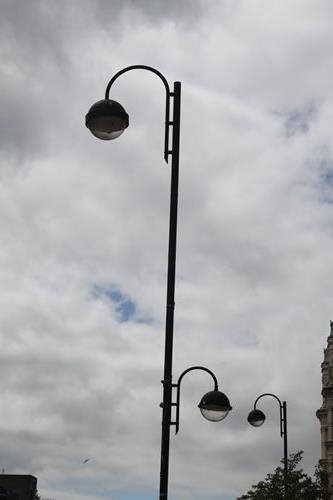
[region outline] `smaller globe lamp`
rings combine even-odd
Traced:
[[[260,427],[265,421],[265,415],[261,410],[255,409],[249,413],[247,421],[254,427]]]

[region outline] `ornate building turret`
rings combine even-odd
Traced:
[[[330,334],[327,340],[327,347],[324,351],[324,360],[321,366],[322,374],[322,394],[323,400],[322,407],[315,413],[320,421],[321,431],[321,458],[320,463],[327,472],[329,479],[329,484],[333,487],[333,321],[330,321]]]

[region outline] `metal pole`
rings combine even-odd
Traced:
[[[168,267],[167,276],[166,324],[165,329],[165,350],[163,388],[161,450],[160,481],[160,487],[159,500],[167,500],[168,496],[168,482],[169,460],[171,413],[172,405],[172,371],[173,339],[175,283],[176,255],[177,220],[178,198],[179,164],[180,118],[181,82],[174,82],[173,102],[173,110],[172,123],[173,127],[172,140],[172,151],[169,153],[172,155],[171,176],[170,207],[169,232]]]
[[[283,441],[284,455],[283,461],[284,467],[284,496],[287,500],[288,496],[288,484],[287,486],[288,478],[288,459],[287,436],[287,404],[285,400],[282,404],[280,399],[275,394],[271,393],[263,393],[256,399],[254,405],[254,409],[256,409],[257,402],[263,397],[270,396],[274,398],[278,401],[280,412],[280,436],[283,437],[284,443]]]
[[[284,476],[285,496],[286,500],[288,497],[288,489],[287,485],[288,479],[287,481],[288,475],[288,458],[287,437],[287,408],[286,401],[284,401],[282,405],[282,417],[283,427],[284,449]]]
[[[163,401],[161,405],[163,410],[162,417],[161,454],[160,483],[160,499],[167,500],[168,490],[169,451],[172,401],[172,368],[173,340],[175,281],[176,257],[177,220],[178,198],[179,164],[180,124],[181,82],[174,82],[174,91],[170,92],[169,84],[163,74],[154,68],[146,65],[132,65],[121,70],[112,77],[106,88],[105,95],[105,99],[109,99],[109,94],[111,87],[118,77],[129,71],[137,69],[141,69],[150,71],[156,74],[162,81],[166,90],[165,134],[164,157],[167,163],[170,154],[172,159],[171,170],[170,206],[169,229],[169,237],[167,283],[166,316],[165,337],[164,375],[163,382]],[[172,149],[169,151],[169,127],[172,126]],[[173,110],[172,121],[170,121],[170,98],[173,97]]]

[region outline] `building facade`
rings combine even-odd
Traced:
[[[317,412],[316,414],[320,422],[321,438],[321,458],[320,463],[325,470],[328,472],[329,483],[333,488],[333,320],[330,323],[330,334],[327,340],[327,346],[324,352],[324,359],[321,365],[322,377],[322,397],[323,399],[321,408]]]
[[[31,475],[0,474],[0,487],[8,493],[4,498],[16,499],[21,500],[35,500],[36,496],[37,488],[37,478]]]

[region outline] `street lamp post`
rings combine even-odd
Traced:
[[[284,470],[284,493],[287,498],[287,483],[288,461],[287,436],[287,406],[286,401],[281,402],[281,401],[275,394],[269,393],[264,393],[258,397],[255,401],[254,405],[254,409],[249,413],[248,417],[248,421],[252,426],[257,427],[261,426],[264,422],[266,417],[264,413],[256,408],[257,402],[263,397],[268,396],[272,397],[276,399],[279,405],[280,417],[280,435],[283,439],[284,459],[283,458]]]
[[[193,369],[202,369],[210,373],[215,380],[214,390],[204,396],[199,406],[204,416],[208,418],[204,410],[217,414],[221,412],[227,414],[231,409],[228,398],[223,394],[219,392],[215,376],[207,369],[203,367],[191,367],[182,374],[177,384],[172,384],[173,334],[175,298],[176,241],[177,237],[177,218],[178,196],[180,130],[181,82],[175,81],[172,92],[166,79],[157,69],[144,65],[134,65],[122,69],[113,76],[106,87],[105,98],[92,106],[86,116],[86,125],[97,138],[104,140],[109,140],[119,137],[129,124],[129,118],[124,108],[117,102],[109,99],[110,88],[118,77],[129,71],[138,69],[147,70],[157,75],[163,82],[166,92],[165,119],[164,158],[167,164],[171,156],[171,177],[168,256],[165,337],[163,391],[162,416],[160,483],[160,500],[167,500],[168,494],[168,482],[170,435],[170,426],[176,424],[176,434],[179,427],[179,404],[180,382],[185,373]],[[172,389],[177,387],[177,403],[172,402]],[[172,406],[177,407],[176,423],[172,422]],[[172,115],[170,112],[172,102]],[[170,134],[172,138],[170,145]]]

